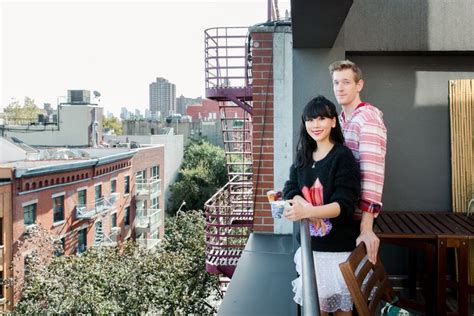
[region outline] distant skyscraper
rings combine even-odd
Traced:
[[[120,118],[123,120],[126,120],[130,118],[130,115],[126,107],[122,107],[121,110]]]
[[[149,94],[150,110],[153,116],[160,112],[163,117],[165,117],[171,114],[176,113],[176,91],[175,84],[171,83],[168,80],[158,77],[155,82],[150,83],[149,88]]]
[[[148,109],[145,109],[145,119],[150,119],[152,118],[151,113],[152,112]]]

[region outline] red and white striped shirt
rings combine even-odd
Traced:
[[[379,109],[369,103],[363,102],[356,107],[352,114],[352,117],[347,120],[343,111],[339,117],[345,140],[345,145],[351,149],[356,160],[359,162],[361,171],[361,197],[359,203],[359,209],[355,217],[363,215],[360,211],[372,213],[377,216],[381,209],[382,205],[381,199],[382,195],[384,180],[387,131],[382,118],[383,114]]]

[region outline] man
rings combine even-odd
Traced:
[[[382,206],[381,199],[384,181],[384,177],[386,146],[386,129],[382,117],[382,112],[374,106],[366,102],[361,102],[360,93],[364,85],[361,71],[356,64],[348,60],[333,62],[328,68],[332,77],[334,93],[338,103],[343,107],[339,117],[345,140],[345,145],[351,149],[356,160],[360,163],[361,175],[361,196],[355,217],[361,219],[360,234],[356,243],[365,242],[369,261],[375,264],[380,241],[373,231],[373,223],[380,211]]]

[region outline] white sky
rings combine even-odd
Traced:
[[[58,97],[66,95],[68,89],[98,90],[101,94],[100,105],[117,116],[124,105],[130,110],[148,108],[148,85],[158,77],[164,77],[176,85],[176,94],[191,97],[204,96],[204,30],[211,27],[232,26],[248,26],[267,21],[267,0],[215,0],[211,1],[193,0],[153,0],[137,2],[125,1],[30,1],[26,2],[1,0],[1,21],[0,26],[1,42],[0,56],[1,64],[0,95],[1,101],[0,108],[9,104],[14,97],[22,103],[25,96],[33,97],[40,108],[46,101],[56,107]],[[280,16],[290,7],[290,0],[279,0]]]

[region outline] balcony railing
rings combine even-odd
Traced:
[[[147,249],[151,249],[155,247],[160,243],[160,239],[154,238],[152,239],[137,239],[136,241],[139,246],[144,248]]]
[[[314,266],[313,253],[311,247],[311,240],[309,227],[309,223],[307,219],[300,220],[301,259],[302,265],[303,294],[303,310],[302,315],[307,316],[313,315],[318,316],[320,315],[320,308],[317,287],[317,283]]]
[[[118,241],[119,241],[119,238],[121,230],[120,227],[112,227],[109,235],[105,235],[104,234],[103,239],[100,245],[103,246],[108,246],[112,247],[116,246]]]
[[[136,225],[135,226],[138,231],[143,232],[151,232],[157,229],[162,224],[161,217],[161,209],[137,209]]]
[[[119,197],[119,193],[113,193],[108,197],[103,197],[93,202],[85,204],[80,204],[76,205],[76,217],[79,219],[89,219],[97,215],[110,210],[115,207],[115,204]]]
[[[153,177],[149,179],[144,179],[140,178],[136,179],[136,188],[135,192],[137,197],[145,197],[153,195],[154,196],[158,196],[161,192],[161,179],[160,179],[156,177]]]

